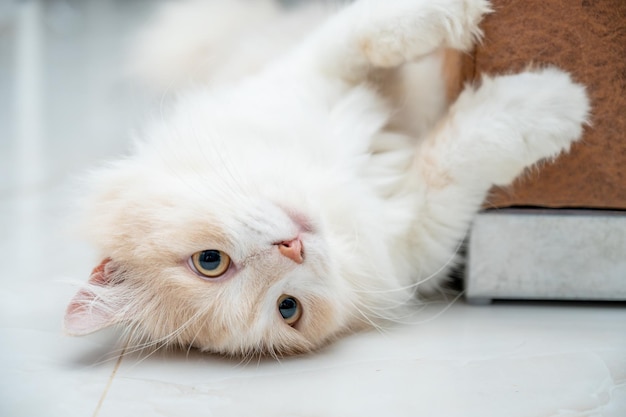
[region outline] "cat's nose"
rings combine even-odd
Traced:
[[[299,264],[303,263],[303,246],[302,242],[299,237],[290,241],[284,241],[277,244],[279,249],[280,253],[290,259]]]

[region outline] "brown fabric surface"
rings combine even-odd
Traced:
[[[611,208],[626,209],[626,0],[493,0],[494,14],[487,16],[484,22],[485,38],[483,44],[477,47],[474,59],[474,78],[481,73],[494,74],[516,72],[526,68],[529,63],[540,65],[555,65],[571,73],[576,81],[586,85],[592,101],[592,127],[586,129],[582,142],[574,145],[570,154],[561,156],[555,163],[543,166],[541,170],[531,173],[508,189],[492,191],[487,207],[524,206]]]

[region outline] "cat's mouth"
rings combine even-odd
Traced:
[[[287,208],[283,206],[279,206],[287,215],[295,225],[297,225],[301,232],[308,233],[315,233],[315,228],[310,220],[307,216],[300,212],[292,209]]]

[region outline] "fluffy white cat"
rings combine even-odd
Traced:
[[[169,6],[140,38],[135,68],[149,81],[167,86],[195,81],[196,85],[180,95],[170,113],[147,127],[130,155],[95,174],[94,193],[88,204],[86,228],[103,259],[67,308],[65,326],[69,334],[82,335],[119,323],[138,340],[157,345],[195,346],[201,350],[236,355],[262,354],[283,355],[311,351],[346,333],[380,323],[416,296],[416,291],[433,292],[454,263],[455,253],[492,185],[506,185],[539,160],[556,157],[580,137],[589,109],[585,89],[559,69],[548,68],[495,77],[483,76],[479,85],[467,85],[453,104],[446,103],[445,48],[468,52],[481,35],[479,22],[490,9],[488,0],[363,0],[347,5],[325,19],[317,7],[300,8],[285,14],[269,1],[193,1]]]

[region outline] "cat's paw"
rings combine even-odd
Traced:
[[[511,109],[511,113],[517,120],[516,127],[523,150],[523,161],[526,166],[531,165],[542,159],[555,157],[564,151],[568,151],[572,143],[581,137],[584,124],[588,123],[588,116],[590,108],[589,101],[584,87],[573,82],[569,74],[556,68],[546,68],[541,70],[524,72],[516,75],[500,77],[494,81],[506,92],[502,97],[505,101],[501,103],[505,108]]]
[[[467,90],[459,97],[452,110],[464,119],[463,124],[470,127],[473,132],[466,145],[473,148],[482,164],[480,168],[473,166],[478,171],[484,173],[487,180],[498,185],[505,185],[511,182],[526,168],[544,159],[554,158],[564,151],[569,150],[571,144],[581,137],[584,125],[588,123],[590,105],[584,86],[573,82],[569,74],[556,68],[547,68],[511,75],[492,77],[484,77],[480,88]]]
[[[482,35],[479,24],[484,16],[492,11],[488,0],[421,0],[403,0],[391,2],[380,2],[378,6],[363,1],[365,17],[361,18],[362,28],[358,30],[360,34],[359,45],[371,64],[380,67],[394,67],[419,58],[441,47],[463,50],[469,50]]]
[[[557,156],[560,152],[569,150],[571,144],[581,137],[584,125],[589,123],[590,102],[584,86],[573,81],[568,73],[553,67],[537,71],[520,74],[521,81],[530,86],[535,93],[527,105],[536,118],[537,125],[529,130],[525,139],[531,158],[536,160],[544,158]]]

